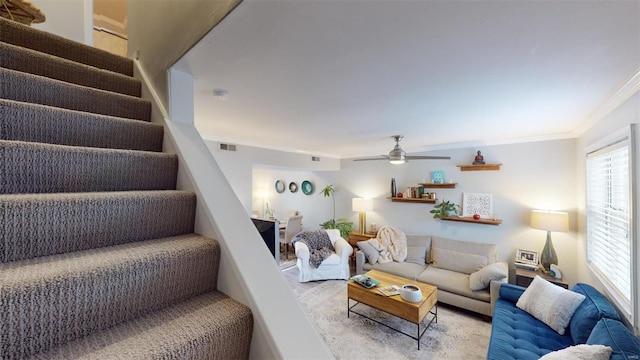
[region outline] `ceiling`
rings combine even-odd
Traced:
[[[411,153],[456,147],[574,137],[593,120],[593,114],[640,69],[640,1],[356,1],[259,1],[245,0],[176,64],[176,68],[194,75],[195,124],[205,138],[221,141],[310,154],[348,158],[385,154],[393,148],[392,134],[403,134],[402,148]],[[221,100],[213,96],[213,88],[228,91],[228,99]]]

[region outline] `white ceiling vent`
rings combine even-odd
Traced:
[[[230,144],[220,143],[219,146],[219,150],[222,151],[236,151],[236,145],[234,144]]]
[[[312,158],[311,156],[312,162],[320,162],[320,157],[316,156],[312,156]]]

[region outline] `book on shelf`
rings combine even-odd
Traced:
[[[390,285],[390,286],[379,287],[377,290],[382,294],[386,296],[391,296],[400,294],[400,291],[399,293],[400,288],[398,286],[394,285]]]

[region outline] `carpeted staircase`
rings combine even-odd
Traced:
[[[133,61],[0,18],[0,359],[248,359],[254,319],[249,309],[216,289],[221,247],[216,241],[193,233],[196,199],[193,193],[176,190],[177,155],[162,152],[163,127],[150,123],[151,103],[141,98],[141,83],[133,77]]]

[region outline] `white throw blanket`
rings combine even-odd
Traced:
[[[380,255],[378,259],[378,263],[388,263],[393,261],[400,262],[404,262],[407,256],[407,242],[405,233],[398,229],[384,225],[379,231],[376,238],[368,241],[374,248],[379,251]]]

